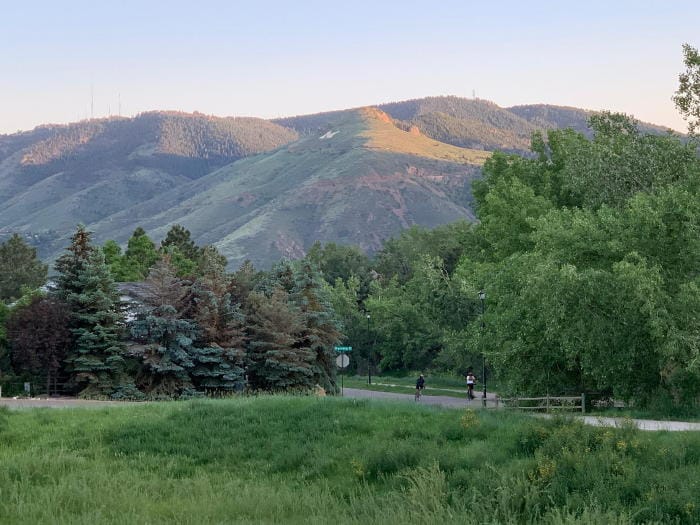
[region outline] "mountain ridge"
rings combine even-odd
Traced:
[[[32,131],[0,136],[0,239],[17,231],[37,246],[43,258],[52,259],[60,252],[78,221],[94,230],[99,243],[111,237],[123,244],[136,226],[142,226],[158,241],[172,224],[180,223],[191,230],[197,242],[215,244],[234,265],[249,257],[257,264],[268,264],[280,256],[299,257],[316,240],[356,244],[369,251],[378,249],[383,240],[414,224],[431,227],[460,219],[474,220],[469,185],[492,150],[499,149],[527,155],[532,132],[565,125],[587,132],[586,120],[591,113],[577,108],[542,105],[502,107],[488,101],[450,97],[427,98],[274,120],[167,112],[148,112],[133,118],[114,117],[64,125],[39,126]],[[651,131],[661,132],[662,128],[650,126]]]

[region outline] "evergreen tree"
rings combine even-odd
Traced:
[[[130,347],[131,354],[139,359],[141,366],[137,379],[138,386],[151,396],[178,396],[191,391],[193,387],[189,371],[195,366],[192,357],[194,350],[194,344],[198,331],[196,324],[191,320],[180,318],[187,290],[184,282],[177,277],[167,255],[152,268],[146,281],[148,293],[144,299],[145,307],[131,326],[131,333],[134,343]]]
[[[90,255],[94,250],[90,240],[91,233],[85,229],[84,225],[79,225],[76,232],[72,237],[70,246],[65,250],[68,252],[60,256],[56,261],[54,268],[57,273],[56,284],[56,293],[61,299],[66,300],[69,293],[78,293],[80,290],[77,286],[78,275],[85,265]]]
[[[175,247],[182,256],[192,261],[197,261],[200,254],[200,250],[191,238],[191,232],[179,224],[174,224],[167,233],[165,238],[161,243],[161,251],[167,251],[167,247]]]
[[[13,367],[16,372],[26,372],[32,374],[40,374],[45,376],[47,393],[51,393],[52,379],[56,390],[56,379],[67,351],[73,341],[69,328],[70,312],[66,304],[50,297],[35,296],[28,305],[14,310],[7,322],[8,337],[12,350],[12,357]]]
[[[136,379],[138,387],[152,396],[178,396],[190,392],[193,387],[189,373],[194,365],[192,358],[194,340],[197,333],[197,327],[193,322],[183,319],[178,319],[176,310],[171,305],[164,305],[142,313],[132,325],[131,334],[134,341],[130,348],[132,354],[141,360],[141,369]]]
[[[233,299],[244,307],[247,301],[247,297],[255,288],[262,277],[260,272],[256,271],[251,261],[247,259],[236,272],[232,275],[231,290]]]
[[[70,310],[69,327],[76,343],[66,360],[71,382],[83,395],[92,396],[132,397],[136,393],[125,372],[124,347],[121,341],[122,328],[124,323],[119,295],[101,250],[95,250],[90,243],[90,234],[80,225],[67,252],[57,260],[56,267],[58,274],[56,295],[67,303]]]
[[[36,256],[36,249],[27,245],[19,235],[15,234],[9,239],[0,245],[0,288],[0,301],[14,301],[22,295],[21,291],[23,286],[34,289],[40,287],[46,282],[47,274],[47,266],[39,261]]]
[[[200,269],[204,274],[192,285],[188,313],[197,324],[200,330],[193,353],[194,368],[192,372],[192,378],[198,389],[241,390],[245,386],[244,371],[244,317],[240,310],[239,305],[232,303],[231,293],[232,279],[225,272],[226,261],[214,250],[210,250],[208,246],[203,251],[200,261]]]
[[[299,336],[304,329],[301,314],[295,306],[288,304],[288,295],[283,289],[277,289],[269,297],[257,292],[250,293],[248,299],[247,327],[249,342],[249,380],[253,388],[267,390],[309,389],[314,385],[314,367],[315,355],[310,349],[299,344]]]
[[[308,349],[314,354],[313,371],[313,381],[325,389],[334,392],[336,388],[336,371],[334,347],[339,341],[341,336],[327,289],[325,284],[316,268],[307,260],[302,260],[294,275],[294,288],[291,297],[301,313],[303,327],[296,345],[301,348]]]

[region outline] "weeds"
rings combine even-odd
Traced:
[[[9,523],[403,523],[416,520],[439,523],[691,523],[700,522],[700,436],[692,433],[643,433],[631,427],[617,429],[588,427],[564,419],[544,420],[513,414],[435,409],[429,407],[310,397],[265,396],[250,398],[161,403],[94,409],[0,412],[0,462],[0,522]]]

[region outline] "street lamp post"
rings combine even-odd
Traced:
[[[370,337],[371,333],[370,328],[370,322],[371,318],[370,314],[366,314],[367,322],[367,335],[369,348],[368,353],[368,384],[371,385],[371,377],[372,355],[372,349],[370,341]]]
[[[483,289],[479,291],[478,295],[481,302],[481,326],[482,338],[485,326],[484,321],[485,301],[486,294]],[[483,392],[483,402],[485,406],[487,395],[486,377],[485,370],[485,355],[482,348],[482,370]]]

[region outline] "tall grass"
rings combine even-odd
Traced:
[[[632,428],[601,429],[563,420],[540,420],[516,414],[461,411],[362,400],[272,397],[143,404],[100,409],[40,410],[0,413],[0,523],[405,523],[411,521],[442,523],[696,523],[700,521],[700,435],[689,433],[643,433]]]

